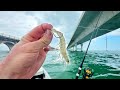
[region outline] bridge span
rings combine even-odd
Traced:
[[[7,35],[3,33],[1,33],[0,36],[0,45],[2,43],[8,46],[9,49],[11,50],[11,49],[15,44],[19,42],[19,39],[15,37],[8,35]]]
[[[68,44],[67,49],[69,49],[73,47],[77,47],[76,48],[78,47],[76,46],[80,44],[81,46],[81,51],[82,49],[83,43],[89,40],[90,40],[90,38],[93,32],[94,34],[92,38],[93,39],[100,36],[110,32],[119,28],[120,28],[120,11],[84,11],[82,15],[75,31],[69,43]],[[97,35],[96,32],[94,32],[94,29],[98,30]],[[98,21],[98,24],[96,28],[95,27],[95,26],[97,22]],[[98,19],[98,17],[99,18],[99,22]]]

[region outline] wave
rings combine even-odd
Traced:
[[[100,78],[100,76],[102,80],[103,78],[106,79],[104,78],[108,79],[108,77],[113,76],[115,76],[116,78],[116,76],[120,78],[120,74],[106,73],[108,74],[101,74],[91,77],[94,78]]]

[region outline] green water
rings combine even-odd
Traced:
[[[120,51],[106,51],[108,52],[104,51],[89,51],[86,57],[85,61],[83,65],[83,69],[84,68],[88,67],[93,69],[94,71],[94,73],[92,79],[120,79]],[[66,65],[63,61],[61,57],[60,59],[59,52],[60,51],[49,51],[47,55],[46,59],[43,65],[43,66],[49,74],[50,75],[52,79],[75,79],[76,74],[78,69],[78,67],[80,63],[83,58],[84,52],[76,51],[68,51],[68,52],[70,59],[70,64]],[[2,50],[4,51],[0,51],[0,60],[2,60],[9,52],[10,51],[6,51]],[[79,79],[83,78],[82,77],[82,75],[80,75]]]
[[[120,79],[120,51],[89,51],[86,57],[85,61],[83,65],[83,69],[84,68],[88,67],[93,69],[94,71],[94,75],[93,73],[92,79]],[[64,64],[64,62],[60,60],[63,59],[59,57],[59,52],[57,51],[50,51],[47,56],[46,60],[43,66],[44,66],[44,67],[48,72],[53,79],[75,79],[75,76],[78,70],[79,65],[82,59],[83,59],[84,53],[85,52],[75,51],[68,51],[68,52],[70,59],[70,64],[68,65]],[[79,78],[80,80],[82,77],[82,73]],[[83,73],[83,70],[82,71]]]

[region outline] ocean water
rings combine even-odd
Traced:
[[[88,67],[94,70],[94,75],[93,73],[92,79],[120,79],[120,51],[88,51],[88,53],[86,57],[85,62],[84,61],[82,72],[84,68]],[[60,57],[59,52],[60,51],[49,51],[47,55],[46,59],[43,65],[43,66],[51,77],[53,79],[75,79],[76,74],[78,70],[78,67],[81,62],[82,58],[83,60],[84,52],[76,51],[68,51],[68,54],[70,58],[70,64],[66,65],[62,57]],[[10,51],[4,50],[0,50],[0,60],[2,60],[9,52]],[[82,73],[81,74],[79,78],[80,79],[82,79]]]

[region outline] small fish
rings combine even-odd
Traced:
[[[69,63],[69,58],[68,58],[67,51],[66,51],[66,43],[65,43],[65,38],[64,38],[63,33],[60,32],[54,29],[52,29],[52,32],[53,34],[56,33],[60,37],[57,37],[57,38],[59,38],[60,41],[59,46],[60,47],[60,52],[67,63]],[[55,36],[56,37],[56,36]]]

